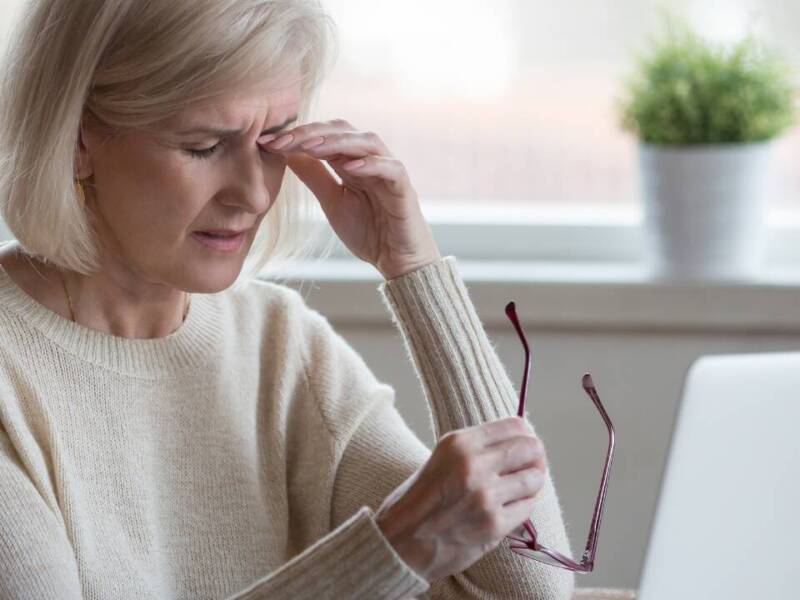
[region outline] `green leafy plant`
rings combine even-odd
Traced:
[[[790,68],[773,52],[768,50],[752,36],[728,46],[714,44],[703,39],[684,23],[668,18],[665,31],[653,41],[649,51],[639,57],[636,71],[626,82],[627,97],[620,101],[619,106],[623,128],[647,143],[676,145],[749,142],[766,140],[777,136],[793,124],[796,116]]]

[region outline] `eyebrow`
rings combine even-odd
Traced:
[[[178,131],[177,135],[183,135],[202,134],[222,139],[228,138],[237,135],[242,135],[244,131],[237,129],[222,129],[210,127],[194,127],[190,129]],[[284,123],[272,127],[265,130],[260,133],[259,137],[279,132],[298,120],[298,116],[289,117]]]

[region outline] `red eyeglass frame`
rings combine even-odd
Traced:
[[[598,534],[607,490],[610,466],[612,462],[615,440],[615,433],[610,418],[601,402],[589,373],[582,377],[582,387],[597,408],[607,427],[609,440],[600,488],[595,504],[591,525],[582,559],[579,563],[555,550],[539,544],[536,529],[528,518],[523,524],[530,540],[510,535],[506,536],[511,542],[510,549],[517,554],[542,563],[580,573],[587,573],[593,571]],[[521,388],[519,405],[517,416],[524,418],[524,411],[531,363],[529,347],[515,310],[515,304],[513,301],[506,304],[505,311],[515,328],[525,350],[525,367]]]

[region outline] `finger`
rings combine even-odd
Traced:
[[[531,536],[523,526],[525,520],[530,518],[534,511],[536,501],[535,498],[522,498],[503,505],[502,510],[503,516],[509,524],[508,534],[528,540]]]
[[[520,470],[499,478],[495,485],[498,501],[503,505],[528,498],[533,498],[540,492],[544,484],[545,477],[545,473],[543,469],[537,467]]]
[[[515,436],[531,434],[532,429],[523,418],[512,416],[482,424],[472,428],[479,439],[482,446],[487,447],[498,443]]]
[[[505,505],[498,506],[495,510],[494,514],[500,521],[500,535],[503,537],[520,533],[520,527],[524,522],[532,514],[535,503],[534,498],[524,498]],[[462,520],[454,522],[453,527],[462,525],[462,534],[472,532],[475,538],[485,536],[485,524],[481,518],[475,518],[465,522]],[[530,536],[527,535],[517,536],[524,539]]]
[[[510,438],[487,448],[482,452],[482,460],[486,461],[488,469],[502,476],[522,469],[535,468],[546,469],[546,460],[544,446],[540,439],[530,435],[523,435]]]
[[[328,170],[324,164],[318,160],[304,155],[293,155],[288,157],[287,165],[312,192],[320,202],[324,210],[329,202],[341,197],[343,187]]]
[[[323,136],[339,132],[354,132],[358,130],[347,121],[343,119],[333,119],[326,121],[316,121],[297,126],[289,131],[297,138],[298,143],[319,136]]]
[[[283,132],[276,136],[264,136],[257,141],[271,151],[290,152],[302,152],[301,145],[315,138],[345,132],[353,132],[357,130],[344,120],[332,120],[332,121],[308,123]]]
[[[376,177],[388,183],[393,193],[402,194],[411,183],[403,163],[397,159],[378,156],[368,156],[352,161],[331,165],[341,177],[365,178],[370,177]]]
[[[392,156],[388,149],[382,141],[376,134],[369,132],[344,132],[330,134],[323,137],[315,137],[296,147],[297,151],[303,151],[315,157],[325,159],[336,156],[359,158],[372,155],[385,156]],[[285,148],[278,151],[284,152]]]

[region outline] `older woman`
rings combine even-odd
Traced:
[[[403,166],[376,134],[361,132],[344,121],[308,122],[311,101],[328,64],[333,28],[315,0],[37,0],[29,4],[9,47],[0,124],[0,196],[3,218],[15,238],[0,254],[0,598],[406,598],[564,598],[572,595],[572,573],[516,555],[504,539],[532,515],[542,540],[566,554],[570,550],[542,444],[524,419],[515,417],[516,394],[473,308],[453,256],[441,257]],[[420,377],[438,441],[432,453],[413,434],[394,407],[394,388],[377,381],[360,356],[292,288],[253,277],[272,260],[304,253],[311,202],[318,202],[337,235],[357,257],[373,265],[385,279],[378,288]],[[314,195],[297,195],[301,181]],[[293,174],[281,188],[287,165]]]

